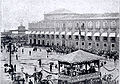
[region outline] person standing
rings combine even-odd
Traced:
[[[18,60],[18,55],[16,53],[16,60]]]
[[[24,53],[24,49],[22,49],[22,55]]]
[[[50,72],[52,72],[52,64],[50,64]]]
[[[29,84],[33,84],[33,83],[30,78],[29,83]]]
[[[40,82],[42,78],[43,75],[41,70],[38,74],[38,82]]]
[[[41,59],[39,59],[39,67],[41,67]]]
[[[26,82],[28,82],[28,74],[26,72],[25,75]]]
[[[29,55],[31,56],[31,51],[29,51]]]
[[[14,71],[16,71],[16,65],[14,65]]]
[[[34,78],[34,84],[38,83],[37,82],[37,77],[36,73],[33,74]]]

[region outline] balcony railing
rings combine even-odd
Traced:
[[[93,73],[82,75],[71,77],[72,76],[60,75],[59,73],[58,79],[61,80],[67,80],[69,82],[73,82],[82,81],[88,79],[86,80],[93,78],[99,78],[100,76],[100,72],[95,72],[97,73]]]

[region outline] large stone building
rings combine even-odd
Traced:
[[[47,14],[44,14],[44,20],[34,23],[29,23],[29,31],[28,44],[43,45],[57,45],[62,46],[75,47],[79,49],[90,49],[101,50],[105,50],[118,51],[119,41],[119,13],[113,13],[95,14],[83,14],[73,13],[65,9],[58,9],[60,10],[56,10]],[[79,28],[81,32],[81,35],[79,34]]]

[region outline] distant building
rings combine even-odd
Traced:
[[[119,46],[119,13],[113,13],[95,14],[83,14],[73,13],[68,10],[64,9],[58,9],[60,10],[56,10],[47,14],[44,14],[44,20],[34,23],[29,23],[29,31],[28,44],[41,45],[49,46],[56,45],[62,46],[75,47],[79,49],[84,49],[103,50],[118,51],[119,49],[118,44]],[[81,35],[79,35],[79,34],[79,29],[80,27]]]
[[[13,39],[10,39],[12,42],[19,43],[23,44],[27,42],[28,38],[28,37],[26,33],[28,30],[25,29],[25,25],[24,27],[21,23],[20,27],[19,25],[17,30],[10,30],[6,32],[4,31],[5,32],[1,32],[2,42],[5,42],[7,40],[8,42],[8,37],[10,37]],[[4,38],[4,39],[3,40],[3,38]]]

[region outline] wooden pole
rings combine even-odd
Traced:
[[[9,48],[10,54],[9,53],[10,56],[9,63],[11,66],[11,41],[9,44]]]

